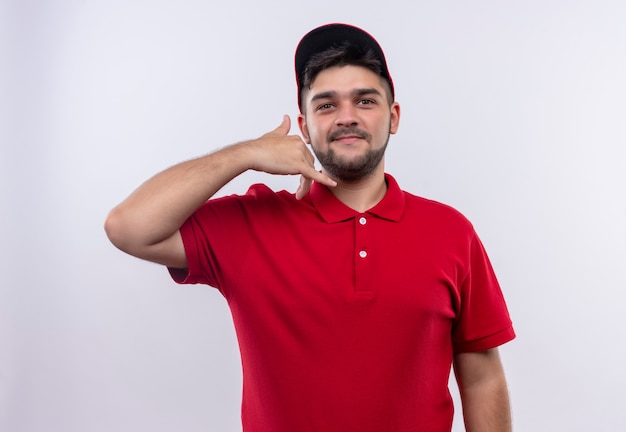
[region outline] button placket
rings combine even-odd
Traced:
[[[368,253],[366,247],[362,246],[359,251],[358,253],[359,257],[363,259],[367,257]],[[361,228],[364,228],[367,223],[367,219],[365,216],[361,216],[358,220],[359,224],[360,224]],[[363,233],[361,232],[360,238],[364,237]]]
[[[355,248],[356,262],[356,278],[355,293],[359,297],[367,296],[369,298],[373,293],[369,282],[372,264],[369,257],[371,252],[369,249],[370,245],[371,227],[367,226],[369,221],[367,215],[360,215],[355,219],[356,241]]]

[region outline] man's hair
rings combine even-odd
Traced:
[[[343,44],[337,45],[326,50],[312,55],[306,64],[302,78],[301,94],[299,96],[301,103],[300,109],[304,113],[305,101],[302,95],[310,89],[313,82],[319,73],[326,69],[337,66],[360,66],[372,71],[379,76],[384,85],[390,106],[393,102],[393,96],[390,83],[382,76],[383,66],[375,53],[370,49],[363,51],[358,47],[348,42],[344,42]]]

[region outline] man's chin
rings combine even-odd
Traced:
[[[316,157],[326,172],[327,172],[336,179],[348,182],[358,181],[371,175],[381,163],[383,159],[386,146],[379,150],[371,151],[360,149],[356,146],[351,149],[346,149],[344,145],[341,151],[336,151],[335,146],[331,146],[328,152],[321,154],[316,153]]]
[[[363,161],[350,161],[353,163],[342,163],[339,161],[334,161],[329,163],[322,163],[325,172],[334,178],[346,182],[355,182],[371,176],[375,171],[379,164],[363,163]]]

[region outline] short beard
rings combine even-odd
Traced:
[[[388,133],[384,146],[377,150],[370,150],[367,153],[352,160],[345,161],[338,157],[332,148],[325,152],[317,151],[313,149],[316,156],[321,165],[330,176],[336,179],[346,182],[353,182],[361,180],[371,175],[380,164],[384,156],[390,136]]]

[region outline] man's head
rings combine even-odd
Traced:
[[[394,100],[394,86],[387,67],[385,56],[379,44],[370,34],[359,28],[345,24],[329,24],[314,29],[305,35],[298,44],[295,56],[295,67],[298,90],[298,102],[301,112],[304,112],[303,95],[320,72],[330,67],[350,65],[361,66],[371,70],[382,78],[388,85],[388,97],[390,105]]]
[[[342,24],[332,24],[314,29],[301,40],[296,51],[296,74],[298,86],[298,96],[301,113],[297,119],[304,139],[311,147],[326,173],[338,180],[354,182],[381,172],[384,168],[382,163],[389,136],[397,131],[400,113],[399,105],[394,101],[394,89],[381,48],[369,34],[358,28]]]

